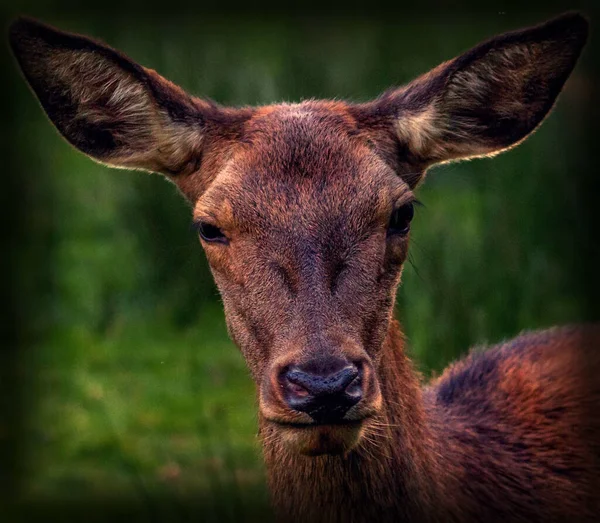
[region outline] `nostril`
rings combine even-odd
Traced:
[[[311,392],[299,381],[294,379],[294,375],[295,371],[294,368],[286,367],[279,373],[278,379],[279,385],[283,393],[285,399],[293,408],[296,403],[308,400],[311,396]]]
[[[309,396],[310,394],[308,390],[299,384],[295,383],[288,379],[286,384],[286,388],[288,392],[299,398],[304,398]]]
[[[345,388],[345,394],[351,398],[356,398],[357,402],[361,399],[363,394],[362,381],[362,373],[358,373],[358,374],[349,385]]]

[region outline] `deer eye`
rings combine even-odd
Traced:
[[[223,232],[216,226],[206,222],[195,222],[194,226],[202,240],[206,242],[219,243],[227,243],[227,239]]]
[[[388,236],[395,235],[403,236],[409,233],[411,221],[414,215],[414,207],[413,202],[409,202],[394,210],[391,216],[388,228]]]

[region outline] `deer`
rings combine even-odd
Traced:
[[[222,299],[229,336],[241,351],[257,390],[259,432],[274,515],[285,521],[364,522],[600,521],[600,386],[595,378],[600,372],[600,325],[590,323],[523,332],[513,339],[472,351],[426,383],[408,356],[406,339],[394,315],[395,297],[407,255],[416,190],[431,167],[441,163],[492,156],[515,147],[536,130],[554,106],[586,43],[589,25],[583,14],[568,12],[539,25],[500,34],[447,61],[402,87],[393,87],[374,100],[359,103],[314,99],[256,107],[226,107],[208,99],[196,97],[100,41],[63,31],[24,16],[10,24],[9,41],[18,66],[49,119],[66,141],[93,160],[111,167],[157,172],[174,184],[192,208],[192,220]]]

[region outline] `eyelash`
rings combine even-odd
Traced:
[[[221,243],[225,244],[228,243],[228,240],[224,233],[216,226],[210,223],[206,222],[196,222],[192,225],[197,232],[202,240],[208,243]]]
[[[388,231],[387,229],[388,236],[405,236],[409,233],[411,222],[414,216],[414,205],[420,203],[414,199],[393,210],[388,223]]]

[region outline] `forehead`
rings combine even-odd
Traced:
[[[301,221],[306,225],[326,219],[331,223],[337,218],[365,220],[374,219],[410,192],[408,186],[374,151],[342,103],[310,101],[301,104],[279,105],[260,108],[248,122],[241,140],[229,161],[197,203],[196,211],[209,213],[218,218],[234,221],[236,226],[249,226],[279,223],[284,225]]]

